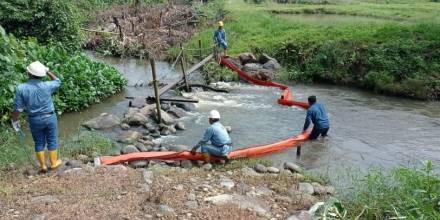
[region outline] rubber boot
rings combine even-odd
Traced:
[[[36,156],[38,160],[40,167],[40,172],[47,172],[47,167],[45,161],[45,152],[43,151],[38,151],[37,153],[36,151]]]
[[[49,157],[51,164],[51,169],[55,169],[57,168],[61,165],[62,161],[57,159],[57,150],[52,150],[54,151],[49,151]]]
[[[202,153],[203,157],[204,157],[205,163],[210,163],[210,157],[209,153]]]

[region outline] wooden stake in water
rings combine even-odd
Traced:
[[[202,54],[202,44],[201,40],[198,40],[199,50],[199,59],[202,60],[203,59]]]
[[[184,62],[185,64],[184,53],[184,49],[182,43],[180,43],[180,47],[182,52],[181,55],[181,59],[180,57],[182,71],[184,83],[185,83],[185,89],[188,93],[190,90],[190,89],[187,81],[185,69],[185,65]]]
[[[157,115],[157,119],[158,123],[161,123],[161,109],[160,100],[159,91],[157,83],[156,69],[155,62],[153,58],[151,58],[150,61],[151,66],[152,70],[153,83],[155,96],[156,105]]]

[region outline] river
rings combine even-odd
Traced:
[[[296,158],[295,148],[265,157],[280,166],[284,161],[295,161],[310,170],[328,174],[335,171],[354,168],[364,170],[371,167],[379,167],[388,169],[397,165],[409,165],[418,164],[422,161],[431,160],[440,165],[440,103],[413,100],[383,96],[351,88],[325,85],[290,85],[296,99],[305,100],[310,95],[315,95],[327,108],[331,123],[329,137],[324,140],[303,144],[301,158]],[[229,94],[202,91],[183,94],[198,99],[197,111],[182,119],[188,129],[175,135],[162,138],[164,144],[178,143],[192,146],[198,141],[208,125],[207,114],[212,108],[220,111],[223,124],[232,126],[233,130],[231,134],[235,148],[250,146],[278,141],[299,133],[304,123],[305,110],[295,107],[280,106],[275,102],[281,93],[277,89],[251,85],[246,83],[228,83],[224,86],[231,90]],[[147,62],[134,59],[98,58],[114,66],[122,72],[129,81],[129,85],[124,92],[108,99],[102,103],[93,105],[88,109],[80,113],[71,113],[63,115],[60,119],[60,139],[68,139],[83,122],[97,116],[103,112],[110,112],[121,116],[127,108],[128,101],[124,96],[145,96],[152,93],[151,87],[133,87],[132,85],[151,81],[150,67]],[[180,77],[180,70],[172,70],[167,62],[158,62],[158,75],[165,83]]]

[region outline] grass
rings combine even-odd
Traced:
[[[284,71],[284,77],[293,81],[320,82],[348,85],[364,88],[378,93],[422,99],[440,100],[440,22],[438,14],[440,14],[440,4],[426,1],[401,3],[379,4],[364,1],[347,4],[278,4],[274,3],[254,4],[247,4],[241,1],[229,1],[225,6],[230,12],[225,22],[225,27],[230,47],[228,52],[233,55],[248,51],[268,53],[281,61],[288,70]],[[197,48],[199,39],[205,47],[212,44],[212,34],[216,27],[207,27],[207,29],[197,34],[185,45],[189,48]],[[175,48],[169,51],[172,58],[177,54]]]
[[[440,176],[435,173],[432,162],[428,161],[423,168],[417,168],[399,167],[389,172],[385,172],[377,169],[371,170],[362,177],[353,179],[354,184],[353,188],[342,190],[339,200],[331,200],[322,208],[320,213],[321,217],[325,217],[324,210],[332,212],[339,212],[340,217],[335,219],[369,219],[440,219]]]

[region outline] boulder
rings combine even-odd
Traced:
[[[184,160],[182,161],[181,162],[181,167],[183,168],[190,169],[194,166],[193,165],[192,161],[188,160]]]
[[[185,145],[172,145],[167,148],[171,151],[175,151],[178,152],[185,151],[190,149],[190,147]]]
[[[271,60],[267,61],[267,62],[263,64],[263,68],[269,70],[273,71],[276,70],[280,69],[281,67],[281,65],[275,60]]]
[[[186,111],[182,109],[175,106],[171,106],[169,110],[166,112],[173,116],[177,118],[181,118],[187,116],[187,115]]]
[[[126,123],[122,123],[120,126],[122,130],[129,130],[130,129],[130,125],[129,125]]]
[[[252,74],[253,78],[255,78],[264,81],[271,81],[275,79],[275,75],[272,71],[265,69],[260,69],[258,70]]]
[[[120,135],[118,141],[122,143],[133,144],[143,136],[140,132],[135,131],[131,130],[127,131],[126,131]]]
[[[295,201],[296,205],[296,207],[301,208],[308,209],[312,206],[317,202],[317,198],[309,194],[300,192],[301,191],[296,190],[293,188],[292,188],[288,190],[287,193],[292,200],[293,201]]]
[[[248,64],[249,63],[253,63],[257,62],[256,57],[251,53],[243,53],[239,55],[238,58],[242,65]]]
[[[151,151],[153,147],[151,146],[153,145],[145,145],[142,143],[138,143],[140,142],[136,143],[136,145],[135,145],[137,149],[141,152],[146,152]]]
[[[140,151],[135,147],[137,146],[132,145],[128,145],[126,146],[121,149],[121,153],[124,154],[126,154],[138,152]]]
[[[279,173],[280,171],[278,168],[274,167],[268,167],[267,170],[269,173]]]
[[[186,111],[195,111],[196,107],[194,103],[186,103],[176,102],[172,102],[171,104]]]
[[[285,164],[284,162],[284,168],[293,171],[291,172],[295,172],[299,173],[303,172],[303,169],[298,165],[294,163],[290,162],[286,162]]]
[[[131,167],[136,168],[143,168],[148,167],[148,162],[150,161],[146,160],[139,160],[135,161],[130,161],[129,164]]]
[[[260,64],[264,64],[271,60],[278,61],[275,58],[271,57],[267,54],[265,53],[263,53],[259,56],[258,61]]]
[[[211,163],[207,163],[202,166],[202,168],[206,171],[208,171],[212,170],[213,167]]]
[[[229,177],[222,176],[220,179],[220,185],[225,188],[229,190],[231,190],[235,185],[235,184],[232,179],[228,178]]]
[[[255,72],[263,68],[264,67],[260,64],[254,63],[249,63],[245,65],[244,65],[242,69],[244,71],[249,72],[247,73],[254,72]]]
[[[145,106],[137,111],[145,116],[147,116],[151,114],[154,109],[156,109],[156,105],[154,104],[148,104],[146,105]]]
[[[162,121],[161,122],[167,125],[171,125],[175,123],[175,119],[169,114],[166,112],[162,110],[161,111],[161,117]],[[157,120],[157,110],[154,110],[153,113],[154,116]]]
[[[150,133],[150,135],[151,137],[156,138],[160,138],[161,137],[161,133],[158,131],[154,131],[156,132]]]
[[[175,126],[176,129],[179,130],[185,130],[186,129],[184,123],[182,122],[177,122]]]
[[[305,182],[300,182],[298,185],[298,189],[299,191],[310,195],[314,194],[314,188],[312,184]]]
[[[161,103],[161,106],[160,106],[163,111],[166,111],[170,110],[171,106],[169,103]]]
[[[258,173],[253,169],[249,167],[244,167],[241,169],[241,173],[242,172],[244,176],[259,176],[260,174]]]
[[[101,115],[88,121],[83,124],[86,128],[98,130],[104,129],[108,129],[120,124],[120,121],[118,117],[114,115],[106,113],[102,113]]]
[[[266,173],[267,171],[267,169],[264,165],[260,164],[256,164],[254,167],[255,171],[259,172],[260,173]]]
[[[145,98],[136,98],[134,99],[129,102],[129,106],[132,107],[138,108],[142,108],[146,105],[146,101]]]
[[[143,125],[147,123],[149,119],[149,118],[145,116],[141,113],[140,112],[136,112],[136,113],[126,115],[126,116],[123,120],[123,122],[129,124],[127,125],[138,126]]]
[[[159,126],[155,124],[151,123],[147,123],[142,126],[147,129],[149,133],[153,133],[159,130]]]

